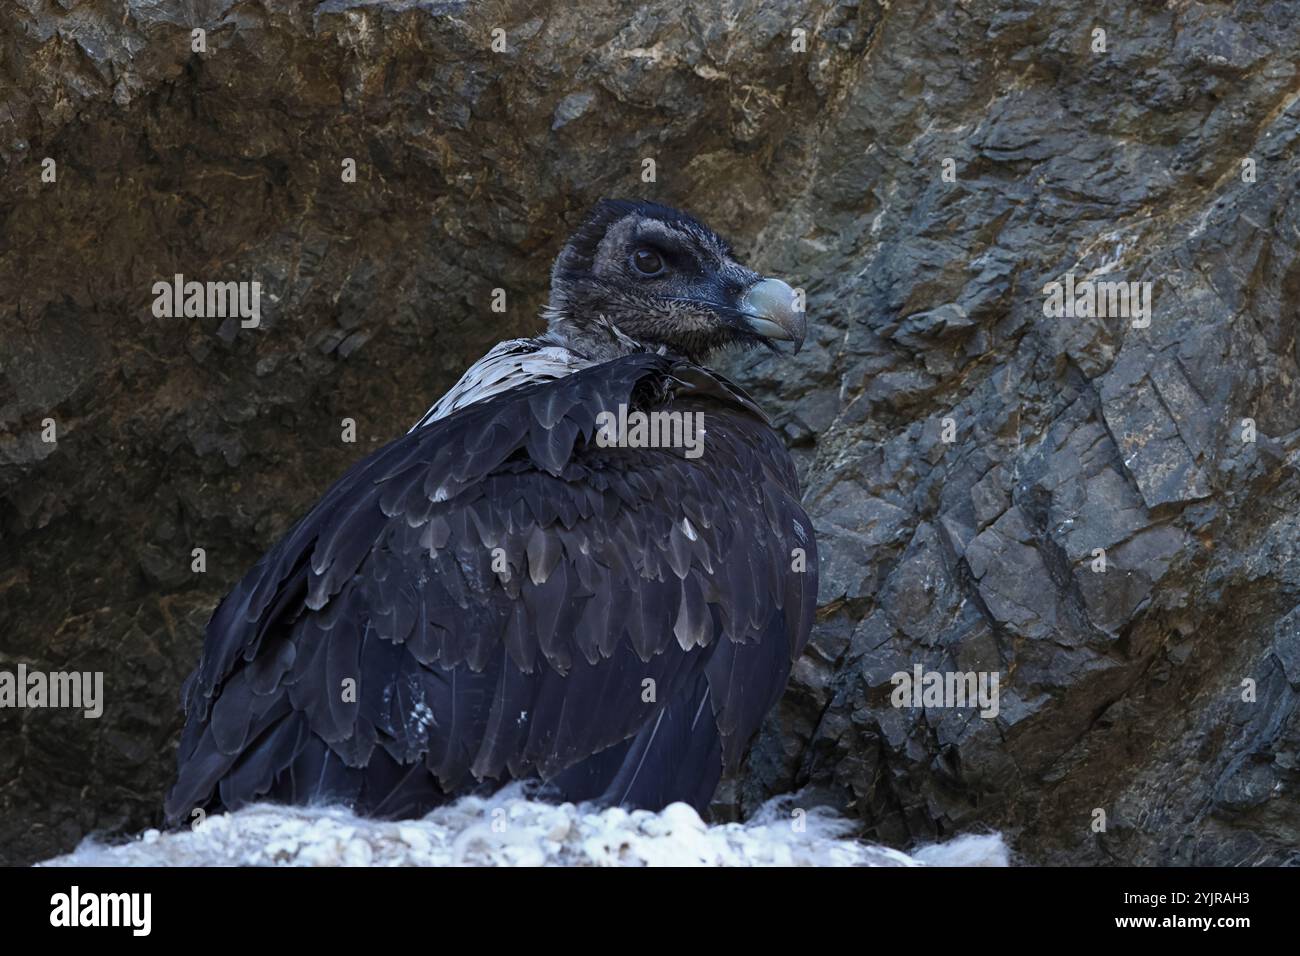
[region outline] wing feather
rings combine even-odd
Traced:
[[[816,552],[811,526],[799,505],[795,471],[779,438],[745,394],[710,372],[657,355],[639,353],[528,388],[509,390],[423,425],[360,462],[240,582],[212,616],[199,666],[185,685],[187,721],[166,813],[175,821],[196,806],[236,806],[254,799],[341,799],[376,813],[410,813],[487,780],[526,777],[575,781],[643,795],[701,791],[700,760],[738,761],[809,636],[816,593]],[[705,453],[689,460],[681,449],[602,448],[592,441],[598,412],[620,405],[706,416]],[[658,778],[678,765],[696,776],[687,791]],[[804,547],[807,573],[792,572],[790,554]],[[590,758],[593,772],[574,776],[565,771]]]

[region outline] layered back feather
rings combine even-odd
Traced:
[[[169,821],[180,822],[194,809],[234,808],[258,799],[342,803],[374,816],[413,816],[459,794],[517,779],[536,781],[543,796],[657,808],[679,799],[705,809],[724,766],[734,766],[776,699],[809,635],[816,598],[816,545],[788,452],[759,409],[741,390],[700,366],[639,352],[539,383],[504,390],[427,422],[358,463],[270,550],[220,604],[207,627],[202,658],[183,691],[187,720],[179,751],[179,775],[165,805]],[[698,413],[705,424],[703,454],[692,459],[680,448],[600,447],[598,415],[628,411]]]

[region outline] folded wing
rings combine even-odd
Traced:
[[[165,807],[173,823],[197,808],[234,808],[256,799],[345,802],[364,812],[404,817],[483,784],[521,778],[548,781],[557,796],[648,805],[676,799],[706,802],[723,764],[734,764],[780,692],[810,629],[816,591],[816,551],[788,453],[756,407],[738,389],[701,368],[640,353],[496,397],[414,430],[353,467],[238,584],[212,615],[198,668],[187,682],[178,778]],[[604,447],[596,440],[602,411],[618,416],[620,405],[632,411],[700,415],[705,430],[698,455],[684,447]]]

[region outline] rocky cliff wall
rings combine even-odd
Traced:
[[[400,433],[495,340],[537,329],[551,256],[587,206],[601,195],[642,196],[689,208],[732,238],[749,263],[807,289],[811,343],[797,358],[738,357],[729,370],[771,410],[799,459],[824,558],[818,629],[781,708],[757,741],[745,773],[718,794],[721,817],[797,787],[858,819],[864,837],[900,847],[995,828],[1031,863],[1280,863],[1300,847],[1300,399],[1297,300],[1300,295],[1300,25],[1291,2],[686,2],[143,2],[8,0],[0,31],[0,667],[104,672],[106,706],[98,720],[56,710],[0,709],[0,856],[14,863],[53,855],[94,831],[135,831],[156,823],[180,723],[178,692],[216,600],[352,460]],[[175,276],[262,283],[261,322],[154,316],[152,284]],[[921,670],[999,675],[999,712],[891,706],[892,674]],[[1136,282],[1131,314],[1052,314],[1049,282]],[[494,288],[506,289],[506,313],[491,311]],[[341,441],[343,418],[356,421],[356,442]]]

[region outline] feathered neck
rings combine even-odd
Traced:
[[[629,337],[603,316],[598,315],[591,319],[576,320],[565,311],[548,306],[541,313],[548,324],[548,330],[536,339],[544,345],[563,347],[589,360],[593,364],[640,352],[667,354],[668,350],[663,345],[650,345]]]

